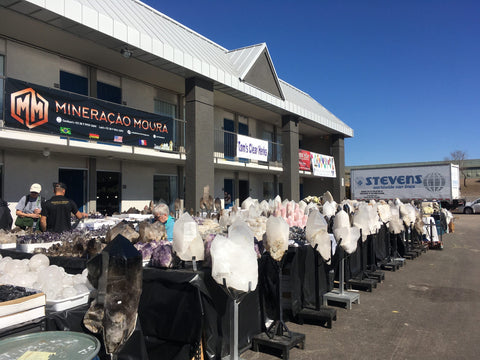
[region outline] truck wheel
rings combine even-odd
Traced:
[[[464,209],[464,214],[471,214],[473,213],[473,209],[469,207],[468,207]]]

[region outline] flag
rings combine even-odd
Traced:
[[[89,138],[92,139],[98,139],[101,137],[97,134],[91,133],[89,133]]]
[[[123,136],[114,136],[114,142],[123,142]]]
[[[60,133],[63,134],[67,135],[71,135],[71,128],[64,127],[60,127]]]
[[[143,146],[147,146],[147,140],[145,140],[141,139],[140,141],[139,139],[139,144]]]

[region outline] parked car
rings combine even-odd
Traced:
[[[480,213],[480,198],[473,201],[467,202],[466,201],[465,205],[458,208],[456,209],[460,212],[464,212],[462,213],[467,214]]]

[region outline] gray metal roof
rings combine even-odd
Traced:
[[[257,58],[266,48],[265,44],[230,51],[138,0],[32,0],[28,1],[8,0],[0,0],[0,5],[22,13],[63,29],[76,35],[88,38],[110,48],[118,50],[125,45],[132,49],[135,58],[183,76],[195,73],[211,79],[215,85],[215,89],[276,112],[295,114],[346,136],[353,136],[353,130],[311,97],[275,76],[286,99],[281,99],[247,83],[242,80]]]

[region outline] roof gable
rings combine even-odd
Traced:
[[[274,66],[267,48],[266,43],[255,45],[230,51],[227,54],[233,66],[239,74],[240,80],[252,85],[281,99],[285,99]]]

